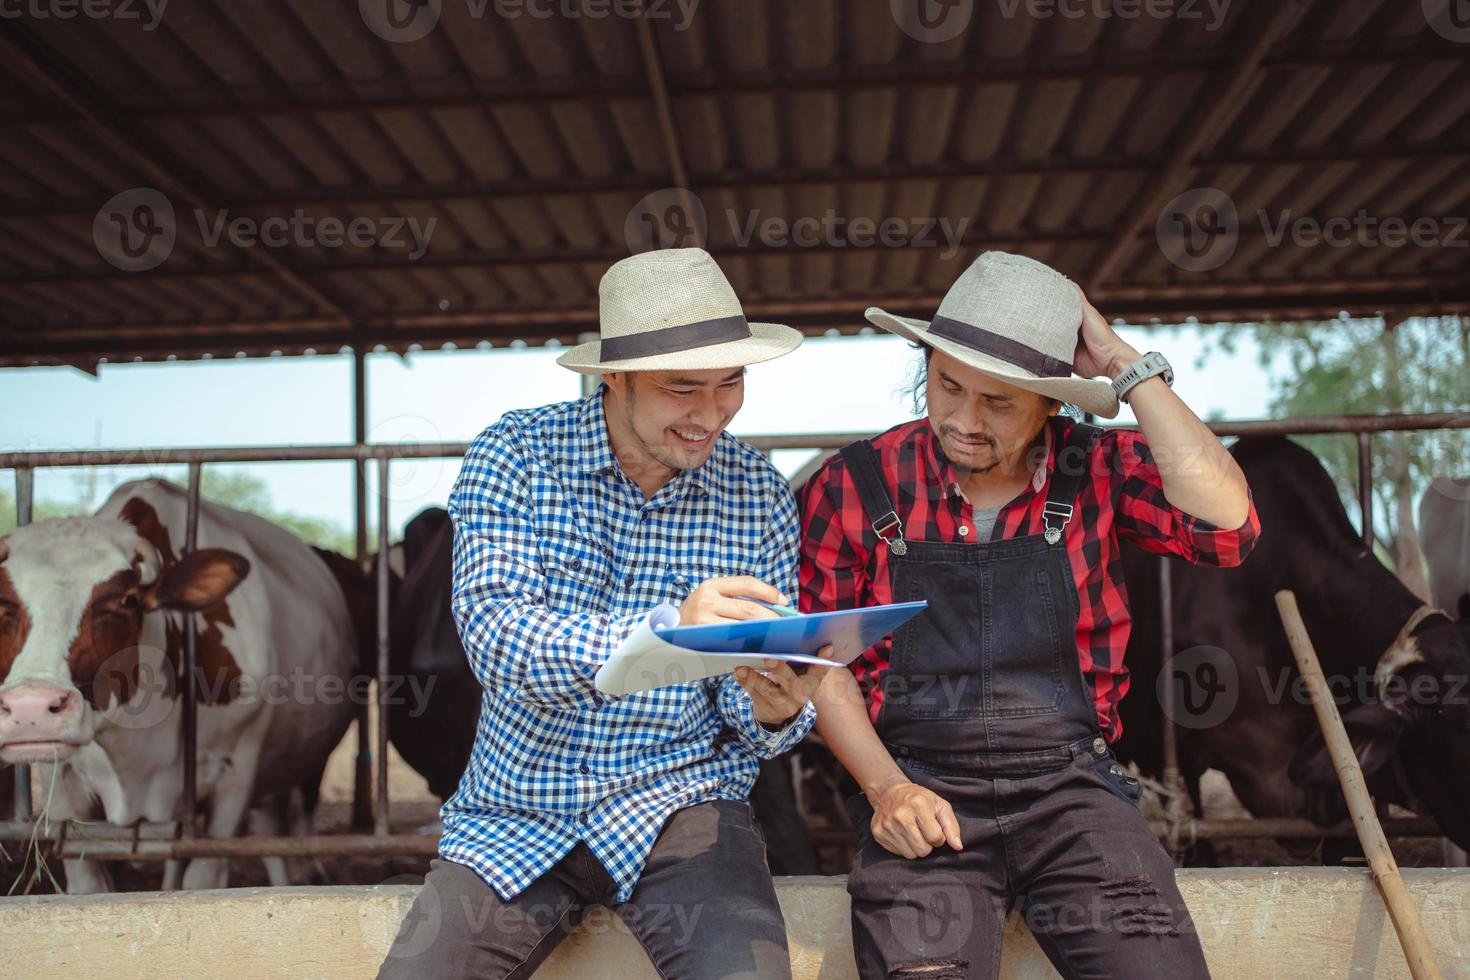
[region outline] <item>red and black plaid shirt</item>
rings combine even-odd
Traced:
[[[1243,526],[1227,531],[1183,512],[1166,501],[1158,467],[1141,432],[1108,428],[1093,445],[1089,473],[1064,536],[1080,598],[1076,637],[1082,672],[1091,684],[1101,731],[1110,742],[1122,734],[1116,706],[1128,690],[1129,676],[1123,661],[1131,624],[1118,540],[1127,539],[1149,552],[1179,556],[1193,563],[1227,567],[1239,564],[1252,548],[1260,529],[1253,502]],[[893,601],[886,546],[870,553],[864,543],[873,517],[865,517],[852,477],[840,456],[833,456],[801,491],[803,538],[799,574],[801,611],[812,612],[868,606]],[[906,540],[970,544],[974,531],[971,505],[959,489],[956,473],[941,451],[927,418],[895,427],[873,440],[886,488],[898,511]],[[1066,416],[1053,416],[1038,437],[1038,454],[1044,444],[1045,461],[1024,490],[1000,510],[991,541],[1040,533],[1055,448],[1076,423]],[[868,700],[870,717],[876,725],[883,695],[879,681],[889,665],[891,639],[886,639],[854,660],[851,667]]]

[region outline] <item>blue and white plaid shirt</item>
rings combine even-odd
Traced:
[[[621,697],[603,696],[593,686],[595,671],[661,601],[681,602],[696,584],[714,576],[750,574],[795,597],[799,518],[787,483],[764,455],[723,433],[704,466],[679,473],[648,500],[623,472],[611,451],[600,392],[583,400],[510,413],[481,433],[470,447],[447,505],[454,525],[452,608],[470,664],[485,689],[474,749],[457,791],[442,807],[441,857],[472,868],[507,901],[549,870],[580,840],[598,857],[618,886],[617,901],[627,901],[666,818],[679,809],[718,798],[746,800],[756,778],[759,761],[791,748],[806,735],[816,716],[811,702],[784,730],[770,732],[755,718],[750,697],[730,675]]]

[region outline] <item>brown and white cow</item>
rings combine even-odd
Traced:
[[[42,790],[38,803],[54,818],[98,820],[115,825],[183,819],[182,677],[184,616],[196,615],[198,712],[196,786],[208,836],[234,837],[250,815],[252,829],[276,834],[306,830],[325,762],[354,717],[348,683],[354,672],[355,635],[343,593],[326,564],[302,540],[262,518],[203,501],[195,552],[182,556],[187,500],[184,490],[164,480],[125,483],[92,517],[49,520],[19,528],[0,541],[0,761],[39,764]],[[104,862],[67,861],[67,887],[71,894],[110,890]],[[225,860],[195,860],[181,873],[184,888],[222,887],[228,880]],[[266,861],[273,883],[287,883],[284,861]],[[284,825],[293,795],[303,800],[290,827]],[[165,887],[177,883],[180,867],[173,865]]]

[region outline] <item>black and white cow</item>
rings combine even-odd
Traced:
[[[1234,570],[1171,564],[1175,663],[1166,682],[1176,684],[1180,761],[1199,812],[1199,776],[1210,766],[1224,772],[1244,806],[1256,817],[1307,817],[1325,825],[1346,817],[1345,803],[1277,612],[1274,596],[1279,589],[1292,590],[1376,800],[1398,803],[1435,817],[1446,835],[1463,847],[1470,842],[1470,783],[1459,776],[1470,769],[1470,626],[1424,605],[1366,548],[1352,527],[1329,475],[1309,451],[1283,438],[1245,438],[1232,449],[1252,488],[1263,532],[1250,560]],[[1118,751],[1152,775],[1160,772],[1163,721],[1157,689],[1161,664],[1157,558],[1127,548],[1125,569],[1134,622],[1126,660],[1132,674],[1132,690],[1120,706],[1125,732]]]
[[[1421,500],[1419,510],[1420,541],[1428,566],[1432,601],[1441,608],[1456,613],[1461,620],[1470,620],[1470,477],[1439,477],[1434,479]]]
[[[205,501],[200,508],[197,551],[181,556],[188,500],[181,487],[150,479],[120,486],[93,517],[49,520],[18,528],[0,542],[0,761],[38,763],[44,793],[37,802],[53,817],[103,821],[113,825],[194,818],[183,812],[181,676],[184,616],[196,616],[198,713],[197,791],[209,837],[240,834],[250,813],[255,832],[306,832],[327,757],[354,717],[347,681],[353,675],[355,638],[343,592],[324,562],[301,540],[267,520]],[[202,859],[168,869],[165,885],[220,887],[227,883],[228,862]],[[111,881],[102,861],[66,861],[67,889],[73,894],[109,890]],[[267,860],[272,883],[288,883],[283,860]]]

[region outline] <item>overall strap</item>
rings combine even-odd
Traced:
[[[871,521],[870,527],[877,538],[887,544],[896,556],[904,556],[909,548],[903,538],[902,523],[882,480],[878,455],[870,440],[859,440],[841,449],[839,454],[849,468],[866,519]]]
[[[1074,503],[1090,474],[1089,465],[1093,443],[1103,433],[1100,427],[1077,422],[1071,429],[1063,444],[1057,448],[1048,496],[1043,508],[1044,537],[1048,544],[1055,544],[1061,540],[1063,530],[1073,515]]]

